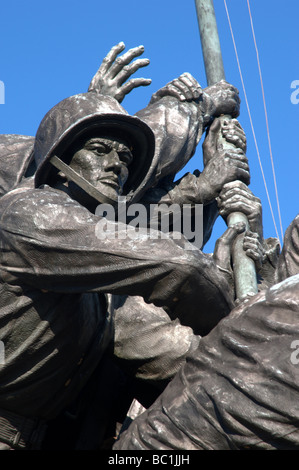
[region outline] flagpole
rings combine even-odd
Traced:
[[[220,43],[214,8],[213,1],[211,0],[195,0],[202,50],[206,74],[207,82],[209,86],[218,82],[225,78],[225,74]]]
[[[213,0],[195,0],[203,56],[208,87],[220,81],[225,79],[225,74],[220,43],[214,7]],[[241,301],[258,292],[255,265],[253,260],[247,256],[243,249],[243,241],[244,235],[239,235],[234,243],[232,256],[236,295],[237,299]],[[249,229],[249,224],[246,216],[242,212],[237,212],[229,215],[227,222],[228,226],[241,222],[245,224],[246,229]],[[222,136],[220,136],[222,148],[233,148],[233,144],[228,143]],[[224,116],[220,119],[230,119],[230,116]]]

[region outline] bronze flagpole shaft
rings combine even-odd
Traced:
[[[223,64],[222,55],[215,14],[213,2],[212,0],[195,0],[201,42],[206,74],[207,82],[208,85],[212,85],[226,78]]]

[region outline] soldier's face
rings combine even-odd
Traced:
[[[119,195],[122,194],[123,187],[128,177],[128,167],[133,159],[131,151],[127,143],[121,139],[113,137],[108,135],[104,137],[93,137],[83,141],[79,149],[73,154],[70,165],[73,169],[88,181],[105,196],[112,200],[117,201]],[[84,197],[81,190],[73,184],[72,187],[72,192],[76,192],[76,199]],[[86,200],[77,202],[86,203],[88,197],[86,194]]]

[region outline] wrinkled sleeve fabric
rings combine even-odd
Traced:
[[[204,118],[203,104],[192,101],[181,102],[172,97],[164,97],[155,103],[150,105],[137,113],[138,117],[145,121],[152,129],[155,135],[156,151],[159,155],[154,185],[147,192],[141,202],[146,205],[153,204],[177,204],[181,206],[185,204],[203,204],[199,179],[200,173],[197,169],[196,174],[186,173],[180,180],[174,181],[176,176],[185,166],[194,154],[207,124]],[[209,240],[214,223],[218,216],[217,203],[204,204],[203,215],[203,245]],[[169,184],[169,177],[173,179]]]
[[[0,197],[2,196],[15,187],[20,183],[28,167],[32,160],[32,153],[34,142],[34,137],[21,135],[9,134],[0,135],[0,165],[1,169],[0,176]]]
[[[141,296],[115,296],[114,307],[114,355],[126,369],[129,374],[151,383],[155,383],[163,381],[162,386],[174,376],[184,362],[187,355],[197,348],[200,340],[199,336],[194,335],[191,328],[181,325],[177,319],[172,321],[163,309],[150,304],[146,304]]]
[[[162,98],[155,103],[148,106],[135,114],[149,125],[155,134],[156,148],[155,152],[159,154],[158,165],[156,173],[156,183],[162,178],[171,175],[176,175],[186,164],[194,154],[195,150],[204,130],[204,122],[200,106],[199,104],[193,101],[187,102],[181,102],[172,97],[167,96]]]
[[[211,333],[202,339],[196,352],[190,355],[185,363],[173,380],[150,408],[134,420],[115,445],[114,450],[276,450],[299,450],[299,407],[298,403],[299,389],[298,350],[299,324],[299,273],[256,295],[253,299],[234,310],[213,329]]]
[[[209,287],[210,291],[208,297],[210,301],[220,294],[221,313],[231,308],[231,301],[217,275],[217,269],[211,259],[199,251],[186,250],[186,243],[184,239],[174,241],[167,237],[160,239],[150,238],[147,230],[141,231],[137,237],[129,238],[126,224],[110,224],[115,230],[101,239],[97,231],[101,218],[92,214],[60,191],[45,188],[20,192],[14,191],[1,199],[0,204],[1,217],[0,221],[1,237],[1,268],[22,281],[37,288],[60,293],[97,292],[131,295],[141,295],[146,302],[169,307],[176,314],[178,308],[182,314],[186,311],[184,307],[188,301],[191,307],[195,300],[192,296],[193,285],[197,285],[197,297],[202,289]],[[187,308],[187,314],[192,317],[193,313]],[[203,302],[203,313],[207,307]],[[219,298],[216,305],[218,310]]]
[[[161,184],[147,192],[140,201],[147,209],[148,214],[151,214],[151,207],[157,206],[162,217],[168,218],[171,207],[177,207],[183,208],[190,207],[190,213],[189,222],[191,234],[193,237],[201,232],[202,236],[202,240],[201,245],[197,247],[202,249],[209,239],[212,233],[213,227],[219,214],[216,200],[208,204],[204,204],[200,198],[200,191],[197,180],[197,176],[187,173],[178,181],[171,183],[165,182],[165,185]],[[202,203],[202,211],[195,212],[195,206]],[[180,228],[182,228],[184,223],[183,217],[180,220]],[[148,225],[153,222],[152,217],[149,217]],[[170,230],[176,230],[170,224]],[[183,209],[180,214],[184,214]],[[200,218],[197,217],[200,212]],[[154,223],[160,223],[155,220]],[[191,237],[187,239],[191,241]]]
[[[290,224],[286,231],[284,238],[284,242],[282,250],[279,257],[277,266],[276,270],[277,280],[279,282],[285,279],[298,273],[299,271],[299,214]]]

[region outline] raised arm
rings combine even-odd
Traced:
[[[175,176],[186,164],[194,154],[197,146],[204,132],[217,116],[229,112],[236,117],[239,113],[240,101],[237,89],[225,81],[220,82],[212,87],[202,88],[195,78],[190,73],[185,73],[164,86],[153,95],[148,106],[136,114],[154,130],[156,138],[156,150],[159,154],[159,166],[157,170],[156,182],[169,175]]]

